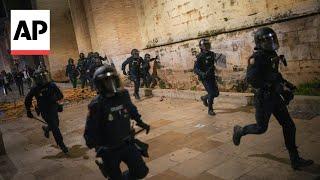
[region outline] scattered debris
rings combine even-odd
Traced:
[[[161,96],[160,101],[163,101],[165,97],[166,96]]]
[[[0,107],[1,111],[0,113],[1,121],[13,120],[17,119],[21,117],[25,114],[24,99],[20,99],[20,100],[12,102],[6,102],[0,103]],[[96,92],[89,89],[85,89],[78,88],[74,89],[67,89],[63,90],[64,97],[63,104],[66,105],[76,102],[79,102],[86,99],[90,99],[96,95]],[[36,104],[36,100],[34,98],[33,104]]]
[[[200,124],[198,124],[195,126],[194,127],[198,128],[202,128],[206,126],[207,125]]]

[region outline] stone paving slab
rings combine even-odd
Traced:
[[[143,98],[139,101],[133,99],[141,114],[143,120],[151,125],[151,132],[147,135],[141,133],[137,137],[150,145],[150,158],[145,159],[150,170],[146,179],[190,179],[195,180],[220,179],[314,179],[320,177],[320,115],[308,120],[294,119],[297,129],[297,144],[302,155],[315,161],[315,165],[302,171],[292,171],[284,144],[281,127],[275,119],[271,119],[268,131],[261,135],[249,135],[242,139],[240,146],[234,146],[232,142],[232,129],[235,124],[243,125],[255,122],[253,108],[226,102],[217,102],[215,106],[217,115],[213,117],[208,116],[205,108],[201,102],[188,99],[175,99],[155,97],[151,98]],[[95,152],[86,148],[83,136],[84,125],[87,112],[87,101],[75,104],[69,104],[60,115],[61,123],[61,128],[66,144],[71,148],[69,157],[63,156],[51,136],[49,140],[42,136],[41,123],[24,117],[14,121],[9,121],[0,125],[8,155],[0,158],[0,179],[80,179],[104,179],[94,162],[95,158]],[[126,166],[123,162],[120,169],[125,170]],[[88,155],[88,159],[83,158]]]

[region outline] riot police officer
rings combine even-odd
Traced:
[[[154,60],[158,59],[158,55],[156,58],[152,58],[152,60],[150,54],[146,53],[144,58],[141,64],[141,71],[142,81],[143,79],[142,83],[142,87],[145,86],[147,88],[149,88],[152,80],[152,78],[149,71],[150,69],[150,62],[154,61]]]
[[[103,65],[102,62],[101,57],[100,59],[99,53],[95,52],[91,57],[90,64],[88,66],[89,78],[91,90],[95,89],[94,88],[94,85],[93,78],[95,70],[99,67]]]
[[[219,92],[215,77],[215,56],[216,56],[214,52],[210,51],[211,47],[211,45],[208,39],[201,39],[199,43],[199,45],[201,52],[196,56],[197,58],[194,65],[194,72],[198,75],[199,79],[203,84],[208,94],[204,96],[201,97],[201,101],[202,100],[204,105],[208,107],[208,114],[211,115],[215,115],[215,113],[213,110],[213,104],[214,98],[218,96]]]
[[[142,154],[131,140],[130,125],[130,119],[135,120],[138,126],[149,131],[150,127],[141,120],[141,116],[138,112],[136,106],[131,101],[128,91],[124,89],[121,85],[120,79],[115,68],[110,65],[105,65],[100,67],[95,71],[93,81],[98,94],[91,102],[88,106],[89,110],[85,128],[84,137],[89,148],[95,148],[98,157],[102,157],[103,163],[98,166],[104,175],[112,179],[124,179],[119,166],[122,161],[127,164],[129,171],[128,175],[130,179],[142,179],[148,174],[148,168],[141,156]]]
[[[66,67],[66,76],[70,78],[69,79],[73,86],[73,88],[76,88],[77,86],[77,78],[79,74],[79,73],[75,65],[74,66],[74,61],[71,57],[70,59],[69,57],[68,64]]]
[[[140,99],[139,92],[140,82],[141,74],[140,70],[141,66],[141,64],[143,61],[143,59],[139,56],[139,52],[137,49],[133,49],[131,52],[131,57],[130,57],[125,61],[123,62],[122,66],[122,70],[124,75],[129,75],[130,80],[134,82],[134,95],[136,99]],[[129,64],[129,73],[126,72],[126,65]]]
[[[87,57],[86,59],[83,53],[80,53],[79,56],[78,65],[77,63],[77,68],[80,73],[81,88],[83,89],[86,86],[88,78],[87,75]]]
[[[276,51],[279,47],[279,45],[276,33],[270,27],[264,27],[257,30],[254,37],[255,43],[256,44],[255,51],[249,60],[246,76],[248,83],[252,85],[252,87],[256,89],[255,95],[256,123],[241,127],[237,125],[234,128],[233,141],[235,145],[239,146],[241,137],[250,134],[264,134],[267,130],[270,117],[273,114],[282,127],[286,147],[289,153],[292,167],[295,170],[312,164],[313,160],[306,160],[300,157],[297,148],[295,140],[296,130],[295,124],[289,114],[286,106],[293,97],[292,91],[295,87],[290,83],[284,79],[278,69],[279,61],[283,60],[283,57],[277,55]]]
[[[57,87],[55,83],[50,80],[48,72],[47,72],[40,69],[35,71],[34,76],[35,85],[30,90],[25,99],[25,105],[27,112],[27,116],[30,118],[34,118],[34,117],[31,111],[32,101],[33,97],[35,97],[37,101],[37,107],[35,108],[38,114],[40,114],[47,124],[47,126],[43,126],[44,133],[46,138],[49,138],[49,132],[51,131],[57,144],[61,149],[64,153],[68,153],[68,149],[64,144],[62,135],[59,128],[59,121],[58,112],[62,112],[62,106],[57,102],[62,99],[63,99],[63,95],[59,88]]]

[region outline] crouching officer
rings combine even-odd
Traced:
[[[235,145],[239,145],[241,137],[250,134],[264,134],[267,130],[271,114],[273,114],[282,127],[286,147],[289,153],[292,167],[294,170],[313,164],[313,160],[306,160],[300,157],[296,145],[296,129],[295,124],[289,114],[286,106],[293,97],[292,91],[295,87],[283,78],[281,74],[278,70],[279,61],[284,59],[283,57],[277,55],[276,51],[279,47],[277,36],[275,32],[270,28],[264,27],[257,30],[254,37],[256,46],[255,51],[249,60],[246,77],[249,84],[251,84],[256,90],[255,95],[256,123],[241,127],[237,125],[234,128],[233,141]],[[283,61],[285,66],[287,64]]]
[[[45,132],[45,137],[49,138],[49,132],[51,131],[57,144],[61,149],[64,153],[68,153],[68,149],[64,144],[62,135],[59,128],[59,121],[58,112],[62,112],[62,105],[58,104],[59,100],[63,99],[63,95],[59,88],[57,87],[55,83],[50,81],[49,75],[47,71],[39,70],[34,72],[34,77],[35,85],[30,90],[25,99],[25,105],[27,112],[27,116],[30,118],[34,118],[34,117],[31,111],[32,101],[33,97],[35,97],[37,101],[37,105],[36,110],[39,115],[40,113],[43,119],[44,119],[48,126],[43,126],[44,134]]]
[[[134,82],[134,96],[136,99],[140,99],[139,93],[140,81],[141,76],[140,67],[141,69],[141,64],[143,61],[142,57],[139,56],[139,52],[137,49],[133,49],[131,52],[131,57],[130,57],[125,61],[123,62],[122,66],[122,70],[124,75],[129,75],[129,79]],[[128,63],[129,65],[129,73],[126,72],[126,67]]]
[[[123,88],[120,83],[120,80],[115,68],[109,65],[105,65],[100,67],[95,71],[93,81],[98,94],[91,102],[88,106],[89,110],[87,118],[84,136],[86,143],[89,148],[95,148],[98,157],[102,157],[103,163],[97,163],[104,176],[114,180],[118,180],[127,178],[132,179],[143,179],[148,173],[148,168],[142,158],[142,153],[134,142],[131,133],[130,119],[134,119],[136,121],[136,125],[146,130],[148,134],[150,127],[142,121],[135,105],[131,101],[128,91]],[[128,166],[129,172],[124,176],[121,171],[120,164],[123,161]]]
[[[219,92],[215,77],[215,53],[211,51],[210,52],[211,46],[211,45],[208,39],[201,39],[199,43],[199,46],[201,51],[197,56],[197,58],[194,65],[194,72],[198,75],[199,79],[203,84],[208,94],[204,96],[201,97],[201,101],[202,100],[204,105],[208,107],[208,114],[211,115],[215,115],[215,113],[213,110],[213,102],[215,97],[218,97],[219,93]]]

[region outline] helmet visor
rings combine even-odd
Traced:
[[[100,75],[97,77],[97,81],[96,83],[98,91],[105,94],[116,93],[120,91],[121,89],[121,85],[119,77],[115,74],[111,72],[107,72],[107,73]]]
[[[207,40],[205,40],[201,42],[200,45],[200,49],[202,50],[206,50],[207,51],[211,50],[211,43]]]
[[[269,33],[261,37],[261,45],[262,49],[272,51],[279,49],[279,44],[278,39],[276,35],[277,34],[271,33]]]
[[[35,83],[39,85],[43,85],[49,82],[50,80],[49,73],[47,72],[40,72],[42,73],[37,73],[35,76]]]

